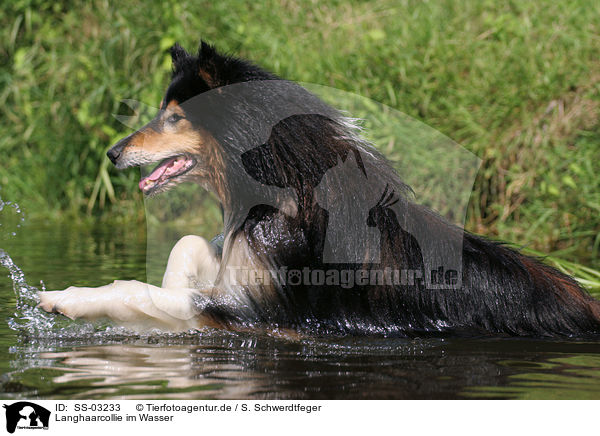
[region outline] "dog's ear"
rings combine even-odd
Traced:
[[[169,50],[171,55],[174,69],[177,70],[182,63],[184,59],[186,59],[190,56],[183,47],[180,46],[179,43],[175,43]]]
[[[202,40],[201,41],[198,51],[198,75],[205,81],[209,88],[213,88],[218,87],[219,83],[217,75],[217,66],[218,56],[216,50],[213,46]]]
[[[209,61],[213,59],[215,57],[216,53],[216,49],[211,45],[203,40],[201,40],[198,51],[198,58],[202,61]]]

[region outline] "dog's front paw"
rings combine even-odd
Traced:
[[[40,300],[38,307],[47,312],[52,313],[59,313],[71,319],[75,319],[78,317],[76,308],[77,304],[73,301],[71,293],[71,287],[63,291],[52,291],[38,292],[38,296]]]

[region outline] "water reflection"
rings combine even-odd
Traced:
[[[87,385],[86,392],[76,392],[71,398],[107,397],[147,398],[153,393],[158,393],[161,397],[176,398],[189,398],[192,391],[213,390],[221,387],[204,378],[196,376],[192,358],[194,347],[187,345],[171,346],[167,348],[155,346],[116,345],[84,347],[63,351],[41,353],[40,358],[53,360],[61,367],[68,367],[63,373],[53,378],[52,383],[67,386]],[[236,396],[243,396],[243,392],[238,392]]]
[[[404,399],[427,398],[600,398],[600,348],[599,344],[513,340],[435,340],[418,341],[377,339],[306,340],[294,341],[267,336],[244,335],[213,331],[198,336],[126,339],[124,343],[87,345],[67,344],[14,348],[13,371],[4,375],[0,390],[16,398],[26,394],[46,398],[103,398],[256,399],[273,398],[282,399],[389,398]]]

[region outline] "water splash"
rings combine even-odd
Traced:
[[[0,267],[8,269],[8,276],[11,280],[16,302],[16,310],[13,317],[8,318],[9,328],[29,337],[61,337],[93,333],[96,329],[91,323],[77,323],[48,313],[38,308],[39,299],[37,295],[40,289],[28,284],[24,273],[14,262],[6,251],[0,248]],[[5,201],[0,197],[0,212],[9,210],[16,214],[18,221],[15,228],[20,228],[25,219],[24,213],[17,203]],[[17,233],[16,229],[8,227],[5,223],[10,223],[13,217],[8,215],[8,219],[3,219],[4,222],[0,222],[0,240],[15,237]],[[45,292],[45,285],[41,282],[41,290]],[[1,219],[7,215],[0,215]]]
[[[17,266],[6,252],[0,248],[0,265],[8,270],[10,278],[12,282],[16,300],[16,312],[14,318],[9,318],[8,322],[10,329],[22,331],[25,330],[32,333],[41,329],[46,330],[52,330],[54,323],[52,317],[44,314],[36,307],[39,302],[37,296],[38,289],[27,284],[23,271]],[[0,214],[8,210],[13,212],[18,218],[17,229],[25,220],[24,213],[16,202],[4,201],[0,198]],[[9,221],[12,217],[8,215],[8,220],[1,220],[5,222],[0,222],[0,238],[4,239],[16,236],[16,231],[7,227],[5,223]],[[6,215],[2,214],[0,217],[4,218]]]
[[[18,217],[18,222],[16,225],[17,228],[20,228],[22,224],[25,220],[25,217],[23,212],[18,204],[8,201],[4,202],[0,196],[0,213],[3,213],[7,210],[12,210]],[[0,220],[0,238],[12,237],[16,236],[16,231],[12,230],[6,230],[6,228]]]
[[[8,319],[8,324],[11,329],[18,331],[24,331],[31,334],[39,333],[41,331],[51,331],[55,324],[55,318],[51,315],[41,310],[36,307],[39,302],[37,295],[38,289],[26,283],[24,272],[18,267],[4,250],[0,248],[0,265],[8,270],[10,278],[13,284],[13,288],[16,299],[16,309],[15,316]],[[43,286],[41,290],[45,290]]]

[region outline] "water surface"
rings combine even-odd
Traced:
[[[187,398],[317,399],[524,398],[600,398],[600,342],[505,339],[414,339],[357,338],[329,339],[317,338],[296,340],[249,333],[242,334],[213,330],[184,335],[136,336],[99,325],[72,322],[56,317],[59,328],[48,334],[13,331],[7,321],[14,317],[16,301],[8,271],[0,269],[0,394],[2,398],[97,399],[126,398]],[[52,290],[74,285],[99,286],[118,278],[159,281],[168,251],[178,232],[167,232],[157,237],[155,247],[162,247],[165,256],[151,256],[147,278],[146,234],[144,225],[98,224],[88,227],[76,227],[66,224],[45,224],[25,221],[15,236],[5,235],[0,245],[23,272],[29,285]]]

